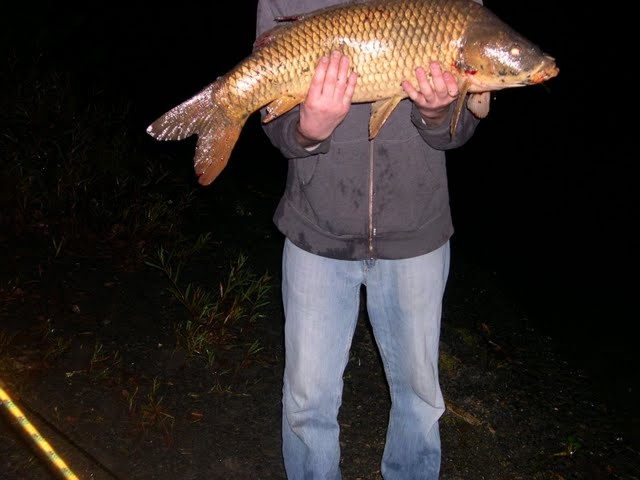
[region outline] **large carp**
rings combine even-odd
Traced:
[[[455,107],[450,129],[453,136],[466,97],[468,109],[481,118],[488,114],[489,92],[507,88],[541,83],[559,74],[554,59],[502,21],[487,8],[471,0],[371,0],[363,2],[342,4],[293,17],[277,19],[282,23],[256,40],[252,53],[227,73],[189,99],[164,114],[146,129],[157,140],[179,140],[198,134],[194,163],[199,183],[207,186],[217,177],[226,165],[242,129],[250,115],[266,106],[265,122],[269,122],[304,101],[316,65],[321,57],[336,49],[351,58],[351,69],[358,74],[353,103],[372,102],[369,130],[370,138],[374,138],[398,103],[407,96],[401,86],[403,80],[414,81],[416,68],[437,60],[457,78],[460,93]]]

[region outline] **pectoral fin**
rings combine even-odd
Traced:
[[[290,110],[302,102],[304,98],[302,97],[286,96],[282,96],[273,101],[268,105],[266,109],[267,113],[263,119],[263,123],[267,123],[282,115]]]
[[[458,98],[452,115],[450,127],[450,134],[452,138],[455,133],[460,117],[463,108],[465,103],[466,95],[470,86],[470,82],[465,81],[459,89]]]
[[[371,113],[369,125],[369,139],[372,139],[376,137],[381,128],[398,104],[404,97],[399,96],[377,101],[371,105]]]
[[[481,92],[483,93],[470,94],[467,102],[467,106],[471,112],[479,118],[484,118],[488,115],[489,111],[490,101],[490,92]]]

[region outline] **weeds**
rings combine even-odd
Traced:
[[[127,403],[127,410],[130,415],[133,415],[137,410],[137,397],[139,392],[139,388],[140,387],[136,386],[132,393],[127,390],[122,390],[122,394],[125,399]]]
[[[257,340],[248,345],[241,360],[236,369],[237,370],[247,367],[251,364],[253,359],[257,356],[259,352],[263,350],[263,348]]]
[[[89,365],[87,371],[95,380],[101,380],[106,378],[111,373],[119,368],[122,362],[120,351],[111,352],[105,351],[103,344],[95,342],[94,349],[92,355],[89,361]]]
[[[269,292],[271,288],[271,277],[267,272],[259,278],[250,270],[246,256],[241,254],[230,264],[228,276],[214,290],[190,283],[183,284],[179,278],[185,257],[184,252],[177,254],[160,247],[157,251],[155,261],[147,261],[149,266],[162,272],[169,283],[168,292],[184,306],[189,315],[189,319],[178,323],[175,327],[177,345],[182,346],[190,357],[201,357],[208,368],[216,368],[229,363],[229,357],[236,357],[236,363],[232,369],[236,371],[249,365],[262,348],[256,339],[247,340],[247,328],[264,315],[262,311],[269,303]],[[204,241],[200,239],[196,244],[203,245]]]
[[[582,445],[576,437],[570,434],[566,441],[566,448],[559,452],[553,454],[553,456],[566,456],[571,457],[575,455],[577,451],[581,449]]]
[[[127,404],[127,409],[137,429],[142,432],[145,433],[151,430],[157,430],[162,434],[164,439],[167,444],[171,443],[171,433],[176,418],[168,412],[163,403],[163,396],[159,394],[162,384],[158,378],[154,377],[152,383],[146,396],[142,404],[139,395],[139,388],[137,385],[131,394],[128,390],[123,390],[122,394]]]
[[[107,97],[103,88],[87,85],[79,85],[73,75],[46,65],[40,53],[30,58],[11,54],[6,71],[0,77],[0,87],[5,93],[0,100],[0,149],[3,153],[6,167],[0,171],[0,223],[20,233],[27,228],[52,238],[54,258],[58,258],[71,239],[90,232],[112,240],[116,231],[135,247],[142,239],[147,242],[172,239],[178,234],[184,212],[193,205],[194,189],[169,171],[167,157],[155,157],[142,153],[138,140],[125,135],[132,105],[127,102]]]
[[[16,333],[10,333],[4,330],[0,330],[0,359],[4,358],[4,357],[8,352],[8,350],[16,335]]]
[[[65,239],[62,237],[59,241],[54,237],[53,236],[52,241],[54,254],[54,258],[58,258],[60,256]]]
[[[160,429],[163,432],[168,435],[169,430],[173,427],[175,418],[167,412],[162,404],[163,397],[159,393],[161,385],[160,381],[156,378],[154,378],[149,392],[146,398],[146,402],[142,405],[141,410],[142,425],[145,430],[152,427]]]
[[[53,362],[59,358],[65,353],[69,350],[71,343],[71,339],[61,337],[57,336],[47,336],[47,347],[44,354],[44,360],[48,362]]]
[[[251,325],[260,319],[269,301],[270,275],[255,276],[250,270],[248,259],[242,255],[230,264],[227,276],[212,288],[181,281],[180,271],[191,256],[211,242],[211,234],[200,235],[195,240],[182,236],[184,220],[195,202],[196,194],[190,165],[184,178],[170,170],[180,164],[166,155],[153,156],[144,152],[136,139],[145,137],[128,134],[131,104],[108,97],[104,89],[88,85],[42,60],[43,55],[10,55],[8,68],[0,74],[0,86],[5,94],[0,97],[0,148],[6,168],[0,170],[0,227],[21,246],[26,233],[33,235],[33,244],[43,251],[37,260],[39,280],[49,280],[47,267],[62,267],[67,257],[76,256],[77,239],[103,241],[131,247],[138,259],[148,259],[148,252],[158,252],[150,265],[162,271],[169,283],[168,290],[187,310],[187,318],[175,325],[176,342],[214,374],[214,391],[228,391],[224,381],[253,362],[262,349],[259,341],[251,337]],[[141,431],[157,429],[168,439],[174,422],[162,395],[162,383],[155,377],[147,392],[141,387],[122,391],[128,411]],[[83,355],[80,369],[67,372],[67,378],[77,375],[95,381],[106,380],[123,361],[119,352],[109,352],[102,343],[96,342],[86,359]],[[53,363],[70,351],[73,341],[54,329],[48,311],[34,332],[45,364]],[[1,309],[9,302],[25,297],[18,280],[0,280]],[[0,330],[0,358],[6,355],[14,337]],[[46,299],[37,299],[46,306]]]
[[[95,343],[93,353],[91,357],[89,366],[88,371],[91,372],[95,371],[98,364],[103,362],[109,358],[109,356],[103,349],[103,344],[99,343]]]

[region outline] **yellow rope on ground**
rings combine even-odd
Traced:
[[[66,479],[78,480],[78,478],[68,467],[65,463],[56,453],[46,440],[41,436],[37,430],[28,420],[21,411],[14,403],[2,387],[0,387],[0,401],[6,408],[16,419],[21,427],[26,431],[37,446],[44,452],[46,456],[51,462],[63,475]]]

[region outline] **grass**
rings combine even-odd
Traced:
[[[130,359],[138,353],[130,350],[158,351],[154,340],[110,342],[104,320],[113,321],[110,312],[95,317],[78,308],[69,322],[68,309],[77,302],[66,297],[64,279],[73,274],[73,265],[93,266],[92,258],[105,257],[126,265],[126,272],[148,272],[151,265],[165,277],[170,295],[159,296],[158,302],[180,303],[183,314],[173,325],[175,347],[186,351],[194,372],[202,373],[203,395],[233,393],[239,373],[257,363],[263,347],[252,326],[263,318],[270,299],[271,276],[256,274],[248,257],[240,251],[204,285],[192,279],[193,267],[212,246],[221,247],[211,233],[194,232],[190,219],[197,215],[199,189],[191,168],[168,155],[154,155],[141,145],[143,135],[131,135],[131,104],[108,96],[99,85],[79,85],[73,74],[54,68],[37,52],[32,56],[15,54],[0,72],[0,150],[4,168],[0,169],[0,240],[29,262],[5,262],[0,270],[0,313],[10,313],[28,303],[31,316],[11,329],[0,328],[0,375],[20,375],[24,372],[62,372],[67,384],[102,392],[115,391],[118,408],[136,437],[160,435],[166,445],[171,444],[176,416],[181,414],[171,382],[159,375],[138,375]],[[60,425],[70,420],[55,407],[52,414]],[[15,339],[19,334],[21,343],[38,346],[21,353]],[[91,424],[97,420],[76,413],[72,416]],[[79,342],[78,329],[95,343]],[[190,417],[192,422],[202,421],[202,414],[195,410]],[[119,279],[110,279],[108,289],[117,289]],[[99,292],[87,288],[87,298]],[[78,353],[80,343],[89,350]]]
[[[268,303],[270,276],[253,274],[248,258],[242,253],[230,261],[226,277],[217,279],[213,285],[199,285],[179,277],[184,265],[211,243],[211,234],[190,232],[185,223],[197,206],[198,187],[191,170],[185,175],[178,161],[166,155],[155,155],[142,148],[142,135],[131,135],[132,105],[123,99],[111,96],[98,84],[83,84],[74,73],[53,66],[42,51],[33,50],[32,54],[14,52],[7,57],[0,80],[4,95],[0,96],[0,148],[6,168],[0,169],[0,227],[15,248],[34,245],[27,254],[39,255],[37,272],[0,272],[0,298],[11,300],[25,292],[17,286],[31,281],[40,282],[56,264],[65,266],[65,257],[73,255],[77,246],[95,242],[95,247],[119,248],[132,270],[145,268],[145,263],[164,272],[171,295],[185,307],[186,317],[175,325],[176,344],[186,349],[190,356],[200,358],[207,369],[225,373],[246,367],[261,349],[258,339],[251,336],[251,325],[259,319]],[[62,334],[47,332],[43,354],[49,363],[65,354],[71,341]],[[117,365],[119,353],[106,353],[97,343],[87,371],[95,375]],[[5,333],[0,348],[5,352],[9,339]]]
[[[141,427],[145,430],[151,428],[155,428],[161,431],[164,435],[166,441],[170,444],[170,432],[173,427],[174,421],[174,416],[167,411],[163,404],[163,398],[160,393],[162,384],[158,378],[154,378],[144,403],[140,406]]]
[[[71,239],[91,233],[113,238],[119,236],[130,240],[132,244],[159,238],[167,239],[179,235],[182,214],[192,205],[194,186],[172,174],[169,168],[172,159],[151,156],[143,152],[138,138],[127,134],[131,106],[123,100],[110,98],[97,86],[79,87],[72,74],[54,69],[47,65],[40,54],[26,60],[16,54],[8,63],[5,76],[0,77],[0,85],[5,93],[0,104],[0,123],[3,127],[0,137],[0,148],[6,168],[0,170],[0,222],[18,235],[27,230],[51,237],[53,257],[58,257]]]
[[[263,316],[263,310],[269,303],[269,294],[271,287],[271,278],[268,272],[259,277],[251,270],[247,257],[241,253],[229,266],[228,276],[213,288],[181,281],[180,274],[187,256],[183,249],[176,253],[160,247],[157,251],[154,261],[148,261],[147,265],[162,272],[168,283],[167,290],[185,309],[188,318],[175,324],[176,343],[187,351],[188,356],[201,358],[208,368],[218,369],[228,364],[228,357],[238,357],[237,352],[241,352],[240,359],[232,369],[237,370],[252,363],[251,359],[262,349],[257,339],[246,341],[246,334],[254,323]],[[205,245],[201,238],[195,245]]]
[[[161,433],[166,444],[171,444],[171,434],[175,421],[175,416],[170,414],[163,402],[164,398],[162,392],[163,383],[158,377],[154,377],[148,388],[147,394],[143,397],[140,391],[140,387],[136,386],[131,392],[127,390],[122,390],[122,395],[126,403],[126,407],[133,425],[136,431],[143,434],[153,430]]]

